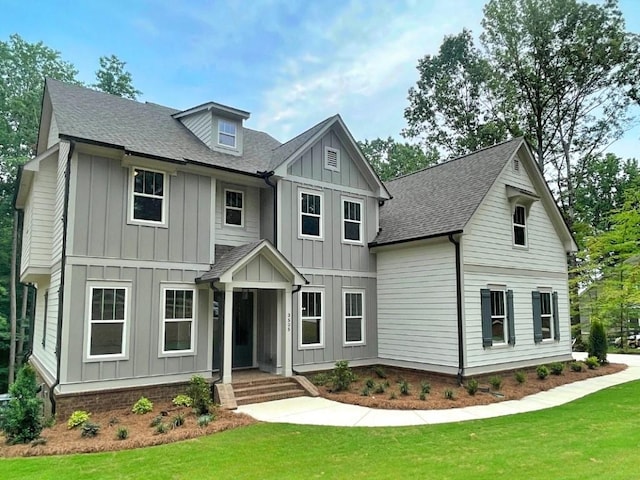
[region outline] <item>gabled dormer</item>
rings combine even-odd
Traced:
[[[233,155],[242,155],[243,149],[243,122],[249,118],[251,113],[213,102],[208,103],[174,114],[173,118],[177,119],[212,150]]]

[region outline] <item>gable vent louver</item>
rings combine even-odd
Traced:
[[[517,173],[521,172],[520,171],[520,162],[518,158],[517,157],[513,159],[513,171]]]
[[[329,147],[325,147],[325,152],[324,165],[326,169],[335,171],[339,171],[340,167],[340,151],[337,149]]]

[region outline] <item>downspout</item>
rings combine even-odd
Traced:
[[[64,302],[64,290],[66,259],[66,251],[68,223],[69,192],[71,165],[71,159],[75,149],[75,142],[71,141],[66,165],[64,191],[64,202],[62,222],[62,243],[60,273],[60,283],[58,293],[58,313],[57,324],[56,347],[56,378],[54,383],[49,390],[49,396],[52,407],[52,415],[55,415],[56,409],[56,402],[54,394],[54,390],[60,384],[61,364],[62,333]]]
[[[221,339],[219,339],[218,344],[215,348],[218,352],[219,360],[220,358],[219,373],[218,378],[213,380],[212,384],[220,383],[222,381],[224,362],[224,357],[222,347],[224,341],[219,341],[223,338],[224,332],[224,325],[225,321],[224,314],[224,304],[225,300],[223,294],[221,299],[218,303],[218,320],[220,324],[220,335]],[[215,286],[213,282],[210,283],[211,288],[214,293],[214,303],[215,301],[215,292],[221,292],[221,290]],[[220,315],[222,310],[222,316]],[[214,356],[215,358],[215,351]]]
[[[273,194],[273,243],[277,250],[278,249],[277,226],[277,214],[278,210],[277,201],[277,184],[275,184],[271,181],[271,177],[274,175],[274,171],[266,171],[262,172],[257,172],[260,176],[265,182],[266,184],[272,188]]]
[[[461,266],[460,243],[459,241],[455,239],[453,234],[449,234],[448,237],[450,242],[454,244],[455,248],[456,266],[456,288],[457,310],[458,349],[458,368],[457,379],[459,384],[462,385],[464,376],[464,352],[462,316],[463,315],[462,306],[462,287]]]

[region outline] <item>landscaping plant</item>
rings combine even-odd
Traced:
[[[600,364],[605,364],[607,355],[607,338],[604,325],[601,321],[593,320],[591,324],[588,346],[588,356],[597,358]]]
[[[499,391],[501,389],[503,380],[502,381],[502,377],[498,375],[494,375],[489,378],[489,382],[492,387],[495,391]]]
[[[153,403],[148,399],[142,396],[134,405],[132,408],[132,412],[136,414],[145,414],[151,412],[153,409]]]
[[[523,384],[526,382],[527,376],[525,371],[521,370],[515,373],[515,378],[518,384]]]
[[[187,395],[182,394],[178,394],[172,401],[173,405],[178,406],[192,407],[193,401],[191,397]]]
[[[211,398],[211,392],[210,387],[206,380],[201,376],[195,375],[191,377],[189,386],[187,390],[187,395],[192,399],[193,403],[192,405],[198,415],[202,415],[208,413],[212,403]]]
[[[594,356],[590,356],[585,360],[585,364],[586,364],[588,368],[593,370],[598,368],[600,365],[598,358]]]
[[[478,390],[479,384],[478,386],[478,381],[475,379],[471,378],[468,382],[466,388],[467,392],[472,396],[476,394]]]
[[[81,436],[84,437],[96,437],[101,427],[97,424],[92,423],[87,421],[82,424],[81,431]]]
[[[561,362],[555,362],[550,364],[549,368],[551,373],[558,376],[562,374],[564,370],[564,364]]]
[[[116,438],[119,440],[124,440],[128,438],[129,433],[127,428],[125,427],[119,427],[117,430],[116,434]]]
[[[355,381],[357,378],[355,374],[349,366],[347,360],[342,360],[337,362],[336,363],[334,369],[333,368],[331,377],[332,387],[332,391],[336,392],[348,390],[351,383]]]
[[[39,437],[42,430],[42,400],[37,397],[37,387],[35,371],[28,363],[19,371],[15,382],[10,386],[9,391],[11,397],[8,403],[0,412],[0,428],[4,433],[8,444],[27,443]]]
[[[583,363],[581,362],[575,361],[577,362],[572,362],[570,367],[573,372],[582,372],[584,369]]]
[[[76,428],[84,423],[89,420],[91,414],[85,411],[78,410],[73,412],[67,421],[67,425],[69,429]]]
[[[549,370],[547,366],[545,365],[541,365],[537,367],[536,372],[539,379],[543,379],[547,378],[549,374]]]

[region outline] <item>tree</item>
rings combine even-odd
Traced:
[[[465,29],[459,35],[446,36],[437,55],[427,55],[418,61],[419,79],[416,86],[409,90],[409,104],[404,114],[409,126],[402,132],[406,137],[419,138],[424,145],[435,146],[447,155],[458,156],[505,140],[509,134],[520,133],[513,118],[517,110],[515,105],[508,101],[510,95],[497,79],[496,73],[474,45],[471,32]]]
[[[439,157],[437,150],[431,149],[425,153],[419,146],[406,143],[398,143],[390,137],[386,140],[378,138],[370,141],[357,142],[364,155],[383,181],[387,181],[401,175],[408,174],[431,165],[437,163]]]
[[[42,401],[37,395],[38,388],[36,380],[35,370],[29,365],[25,365],[18,373],[17,380],[10,388],[11,399],[0,416],[0,429],[4,431],[7,441],[12,444],[21,443],[27,443],[39,437],[43,428],[42,421]]]
[[[137,96],[143,94],[139,90],[135,89],[132,83],[132,74],[125,70],[126,63],[114,55],[108,56],[103,56],[99,58],[100,67],[96,74],[97,83],[91,86],[106,93],[107,93],[135,100]]]

